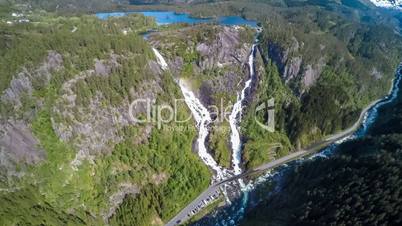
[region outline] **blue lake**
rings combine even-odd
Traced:
[[[181,23],[195,24],[200,23],[213,23],[215,22],[224,25],[247,25],[253,27],[257,27],[257,22],[253,20],[248,20],[238,16],[224,16],[216,18],[198,18],[192,17],[186,13],[177,13],[173,11],[133,11],[129,12],[105,12],[96,14],[97,17],[104,20],[110,17],[118,17],[125,16],[129,14],[135,14],[133,13],[141,14],[155,18],[158,25]]]
[[[237,225],[244,216],[245,212],[253,207],[273,192],[280,190],[280,182],[287,171],[301,164],[305,161],[312,161],[316,158],[323,157],[327,158],[332,156],[338,147],[340,143],[334,143],[313,156],[300,159],[289,163],[277,168],[271,175],[265,175],[266,177],[261,184],[256,185],[253,189],[244,191],[238,199],[232,200],[232,204],[216,210],[212,215],[208,215],[192,225],[208,226],[225,225]],[[159,25],[167,24],[182,23],[194,24],[201,23],[217,23],[223,25],[247,25],[253,27],[257,27],[257,22],[252,20],[247,20],[238,16],[224,16],[216,18],[195,18],[185,13],[178,13],[171,11],[136,11],[132,12],[123,12],[97,13],[97,18],[104,19],[111,17],[125,16],[129,14],[137,13],[149,16],[154,17]],[[378,116],[378,110],[383,107],[394,101],[401,95],[402,89],[402,69],[399,67],[394,83],[393,88],[391,93],[376,104],[367,112],[364,120],[360,128],[348,139],[354,139],[363,137],[367,135],[368,129],[375,121]],[[269,185],[275,184],[274,189]]]
[[[218,23],[224,25],[248,25],[252,27],[257,27],[257,22],[253,20],[248,20],[238,16],[224,16],[218,18]]]

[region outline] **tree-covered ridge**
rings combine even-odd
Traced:
[[[401,58],[401,39],[391,29],[381,26],[358,23],[344,19],[331,12],[324,12],[320,10],[310,9],[307,13],[287,11],[282,13],[285,24],[279,20],[267,21],[263,42],[267,56],[275,62],[283,78],[301,100],[300,108],[290,110],[292,119],[287,129],[291,140],[304,146],[322,136],[330,134],[350,126],[358,116],[360,110],[371,101],[383,95],[389,90],[390,82],[394,74],[394,69],[398,64]],[[277,22],[283,24],[283,26],[277,26]],[[317,134],[309,138],[313,133]]]
[[[1,24],[1,38],[7,48],[1,50],[2,97],[7,92],[19,95],[9,95],[1,101],[1,130],[10,128],[2,125],[25,125],[39,143],[34,149],[44,149],[45,155],[38,164],[25,164],[23,160],[14,162],[14,158],[2,166],[0,198],[4,204],[0,208],[0,225],[24,224],[71,225],[106,224],[109,220],[112,224],[158,225],[162,224],[189,202],[209,184],[210,172],[192,152],[192,142],[195,135],[195,129],[191,121],[183,125],[167,124],[158,130],[155,124],[140,125],[132,124],[117,114],[124,115],[128,110],[127,103],[142,95],[148,95],[159,103],[172,104],[173,98],[180,98],[181,94],[171,76],[161,73],[149,44],[139,34],[156,26],[154,20],[140,15],[134,15],[102,21],[93,16],[65,17],[47,13],[34,11],[29,16],[31,23]],[[179,105],[178,114],[184,117],[190,113],[184,105]],[[56,70],[42,71],[55,61],[60,64]],[[5,156],[15,157],[12,150],[5,149]],[[142,203],[148,203],[141,213],[136,210]],[[6,176],[9,172],[19,177]],[[88,131],[82,130],[82,124]]]
[[[400,214],[402,201],[400,197],[401,181],[401,134],[396,135],[388,135],[375,138],[369,138],[348,144],[337,157],[330,159],[322,159],[311,162],[298,167],[287,176],[284,190],[279,194],[257,208],[247,215],[242,225],[318,225],[339,224],[354,225],[381,224],[394,225],[400,224],[402,220]]]
[[[270,61],[265,64],[259,55],[256,66],[259,70],[259,80],[253,102],[248,103],[248,110],[244,117],[242,125],[242,131],[244,138],[244,146],[243,157],[246,168],[254,168],[266,162],[272,161],[288,154],[294,150],[294,145],[289,141],[285,123],[289,121],[289,113],[285,110],[289,104],[298,102],[296,98],[282,80],[276,66]],[[275,131],[268,131],[262,127],[257,123],[267,123],[269,119],[268,111],[269,107],[273,107],[274,112]],[[274,100],[274,106],[267,106],[270,100]],[[255,111],[261,105],[265,106],[264,110]]]
[[[402,102],[400,97],[396,102],[380,108],[378,112],[379,116],[374,124],[369,130],[368,136],[357,140],[346,142],[337,148],[334,156],[330,158],[317,158],[295,167],[284,175],[284,179],[281,182],[282,192],[273,195],[248,214],[241,225],[324,225],[333,224],[338,225],[342,224],[361,225],[376,224],[397,225],[401,223],[401,183],[402,167],[401,162],[402,152],[401,136],[402,130],[400,123],[402,115],[401,108]]]
[[[259,70],[259,80],[253,102],[249,105],[248,115],[243,125],[243,134],[245,138],[243,157],[248,167],[256,166],[262,163],[285,155],[290,151],[301,147],[305,147],[324,138],[328,135],[349,127],[357,120],[361,110],[369,103],[387,93],[394,74],[394,69],[398,64],[402,54],[401,45],[401,38],[389,28],[372,24],[362,23],[355,20],[348,19],[334,12],[311,7],[273,8],[266,6],[265,10],[269,10],[269,17],[262,14],[257,14],[264,30],[260,38],[260,47],[264,63],[264,70]],[[271,134],[260,127],[255,121],[256,107],[267,102],[271,98],[275,98],[275,124],[276,134]],[[257,119],[261,122],[267,122],[267,112],[257,112]],[[253,15],[251,11],[245,10],[245,15]]]
[[[401,39],[396,30],[399,29],[392,14],[382,14],[358,1],[295,1],[231,1],[196,4],[187,7],[182,5],[175,8],[188,11],[195,15],[202,16],[239,15],[260,21],[264,30],[260,39],[266,70],[272,71],[261,71],[259,76],[263,81],[266,74],[276,75],[275,82],[269,89],[284,91],[277,92],[262,88],[268,84],[260,84],[256,91],[267,92],[266,97],[258,99],[258,93],[250,106],[249,119],[253,121],[254,108],[270,98],[276,98],[276,114],[278,121],[275,128],[284,136],[273,139],[264,139],[268,136],[259,126],[244,128],[243,134],[246,142],[245,147],[244,158],[257,160],[250,165],[257,165],[262,162],[285,154],[293,148],[305,147],[331,134],[351,126],[357,118],[361,110],[372,101],[384,95],[389,89],[394,70],[401,58]],[[284,145],[286,140],[290,140],[291,145],[286,144],[283,153],[277,156],[278,150],[272,152],[272,147]],[[262,142],[264,151],[256,151],[260,139],[270,140]],[[146,6],[153,9],[162,6]],[[266,116],[260,115],[261,119],[267,120]],[[273,62],[275,67],[269,65],[269,61]],[[262,138],[256,140],[256,134]],[[251,142],[247,149],[247,141]]]
[[[175,78],[185,80],[187,84],[195,94],[199,97],[201,101],[210,111],[214,120],[210,135],[207,143],[210,151],[219,165],[230,168],[231,152],[229,137],[230,133],[229,123],[227,119],[232,107],[236,100],[238,92],[240,92],[244,83],[248,77],[247,60],[250,53],[255,31],[247,27],[235,27],[221,26],[213,24],[201,24],[197,25],[180,27],[170,26],[167,30],[151,34],[149,37],[151,43],[162,52],[170,67]]]
[[[32,23],[18,23],[12,26],[2,23],[2,44],[6,47],[1,49],[1,58],[0,58],[2,74],[1,81],[1,92],[8,86],[11,78],[24,67],[33,67],[37,65],[45,58],[47,51],[52,50],[62,53],[71,51],[72,59],[68,59],[78,70],[82,71],[87,69],[93,65],[93,58],[103,59],[112,50],[117,54],[127,51],[126,47],[131,50],[140,46],[139,42],[145,43],[140,37],[136,37],[132,34],[144,31],[150,27],[154,26],[154,19],[142,17],[138,15],[133,15],[131,19],[127,18],[121,18],[119,24],[113,24],[113,19],[109,22],[102,22],[93,16],[89,16],[73,17],[69,18],[46,14],[35,13],[30,16]],[[129,36],[122,35],[122,29],[130,30]],[[95,48],[100,46],[105,42],[109,42],[100,48]],[[134,38],[132,42],[127,41]]]
[[[17,164],[12,170],[17,173],[26,173],[26,177],[10,180],[3,175],[0,199],[7,203],[0,208],[0,224],[25,224],[30,221],[39,224],[104,224],[109,219],[110,224],[140,225],[163,224],[209,185],[209,171],[191,151],[196,132],[192,121],[182,125],[166,124],[159,131],[154,125],[134,125],[125,120],[124,114],[130,101],[140,97],[151,97],[156,103],[171,104],[172,98],[180,98],[181,94],[171,76],[161,71],[148,44],[139,34],[155,26],[154,20],[137,15],[100,21],[93,16],[68,17],[35,11],[28,16],[32,23],[7,24],[5,19],[0,22],[0,90],[4,91],[26,78],[30,79],[31,89],[22,89],[17,101],[3,97],[1,105],[1,119],[13,125],[13,120],[22,121],[40,142],[40,148],[45,150],[46,155],[38,165]],[[334,1],[274,1],[267,2],[229,1],[221,4],[192,6],[191,12],[229,14],[235,14],[258,19],[265,29],[261,39],[262,58],[258,59],[259,82],[252,94],[242,128],[245,143],[243,156],[247,167],[251,168],[287,154],[295,148],[306,145],[340,129],[348,127],[356,118],[360,109],[369,102],[387,91],[390,79],[401,52],[400,38],[390,29],[370,22],[373,18],[355,14],[350,21],[334,12],[344,8],[332,8]],[[233,101],[247,70],[237,61],[231,65],[220,64],[201,54],[225,28],[216,25],[194,26],[178,25],[165,27],[157,41],[152,44],[158,47],[166,58],[172,60],[178,72],[175,77],[187,78],[200,93],[203,103],[216,103],[221,97],[226,102]],[[220,165],[229,166],[230,162],[227,123],[211,128],[209,147]],[[276,133],[269,133],[256,125],[254,108],[275,97]],[[240,28],[238,49],[243,49],[246,57],[251,46],[241,44],[251,42],[252,31]],[[47,65],[50,58],[62,64],[51,71],[51,77],[41,76],[42,65]],[[298,73],[294,73],[289,81],[284,77],[286,65],[290,68],[300,60],[296,57],[303,59]],[[267,114],[260,112],[255,116],[262,122],[267,121]],[[188,109],[180,105],[178,114],[189,115]],[[0,14],[10,16],[12,10],[1,9]],[[232,82],[231,89],[224,85],[225,80]],[[164,47],[157,42],[171,42]],[[233,77],[227,72],[234,72],[240,77]],[[307,5],[322,6],[319,10]],[[288,59],[281,63],[285,52]],[[314,76],[306,76],[309,70]],[[233,35],[234,28],[228,28]],[[219,89],[211,89],[211,84]],[[353,164],[349,160],[344,164]]]

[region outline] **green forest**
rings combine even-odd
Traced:
[[[256,208],[248,213],[241,225],[378,225],[382,224],[391,225],[397,225],[402,223],[401,211],[402,201],[400,196],[401,190],[402,176],[402,130],[400,124],[402,117],[402,101],[400,97],[397,102],[380,108],[379,112],[380,116],[369,130],[368,136],[360,139],[347,142],[339,146],[335,151],[335,155],[330,158],[319,158],[307,161],[284,174],[281,192],[264,201]]]
[[[139,35],[156,26],[154,20],[140,15],[134,15],[102,21],[93,16],[72,16],[66,17],[40,11],[30,14],[31,23],[23,23],[10,26],[0,22],[1,51],[0,55],[1,91],[5,90],[15,74],[24,68],[28,71],[34,71],[51,50],[61,54],[63,58],[63,68],[54,73],[49,83],[34,80],[34,89],[31,95],[28,91],[24,96],[21,108],[6,101],[1,102],[1,122],[14,118],[26,122],[40,142],[40,147],[46,151],[46,160],[35,166],[18,165],[17,170],[24,172],[27,176],[11,178],[1,174],[0,211],[0,225],[87,225],[104,224],[107,212],[110,207],[110,196],[118,192],[123,184],[134,185],[139,194],[128,195],[108,221],[113,225],[149,225],[154,221],[160,224],[171,217],[209,185],[210,172],[192,151],[192,141],[195,136],[195,129],[191,121],[177,129],[175,124],[166,125],[160,130],[152,129],[148,139],[140,144],[135,144],[136,139],[146,128],[130,126],[119,129],[119,135],[124,140],[114,145],[112,153],[99,155],[92,163],[86,161],[75,170],[69,166],[76,154],[74,144],[61,141],[54,131],[53,122],[72,123],[56,114],[53,109],[63,92],[63,84],[87,71],[93,70],[96,59],[107,60],[113,54],[118,56],[117,61],[119,66],[111,71],[109,76],[91,76],[79,82],[73,89],[76,94],[76,109],[85,109],[96,95],[102,93],[104,106],[118,106],[128,99],[131,89],[136,89],[148,81],[159,81],[164,92],[157,97],[158,101],[165,102],[181,95],[170,75],[164,75],[162,79],[150,72],[149,67],[144,67],[149,60],[154,60],[154,56],[149,44]],[[181,105],[178,115],[189,114],[188,109]],[[3,8],[4,12],[10,13],[11,9]],[[170,130],[181,131],[175,133],[165,132]],[[122,29],[130,31],[127,35],[123,33]],[[137,211],[140,206],[143,212]]]
[[[376,24],[382,21],[376,19],[371,10],[362,10],[360,16],[350,15],[353,10],[347,6],[334,4],[329,1],[323,1],[326,8],[315,8],[312,3],[294,1],[287,1],[288,7],[280,5],[260,3],[246,5],[240,2],[226,3],[219,4],[219,10],[225,14],[239,13],[236,9],[242,8],[241,13],[248,18],[257,18],[263,28],[263,32],[260,37],[260,48],[264,64],[264,70],[260,72],[257,92],[253,101],[249,106],[246,118],[242,125],[245,142],[243,158],[246,162],[246,167],[251,168],[287,154],[291,151],[306,147],[330,135],[350,127],[356,122],[362,109],[373,101],[385,95],[389,89],[397,67],[402,57],[402,40],[399,35],[394,32],[391,24]],[[256,107],[270,99],[275,98],[275,133],[268,133],[255,124],[254,120]],[[302,59],[301,72],[311,65],[318,65],[325,62],[320,71],[320,75],[311,86],[305,87],[305,77],[297,75],[288,81],[284,78],[285,68],[290,66],[293,59]],[[267,115],[261,112],[256,116],[261,121],[267,120]],[[373,71],[381,71],[381,76],[377,77],[373,75]]]
[[[105,225],[163,225],[210,185],[212,172],[202,162],[193,149],[197,131],[193,120],[179,125],[172,123],[165,124],[157,130],[157,124],[116,126],[117,141],[104,142],[107,148],[82,161],[78,167],[71,167],[79,152],[77,146],[84,138],[77,136],[68,141],[62,140],[55,125],[85,124],[84,118],[92,108],[99,110],[112,109],[118,112],[129,102],[145,93],[155,97],[155,103],[173,105],[172,100],[182,95],[175,82],[172,74],[155,69],[156,59],[149,43],[142,35],[148,31],[160,29],[170,35],[161,36],[174,44],[163,49],[166,58],[178,56],[184,57],[180,77],[192,79],[193,88],[199,88],[203,81],[218,78],[228,69],[203,71],[195,75],[193,65],[201,58],[195,49],[198,42],[211,39],[221,28],[215,24],[194,26],[180,25],[158,27],[154,19],[135,14],[123,17],[101,20],[91,13],[103,10],[132,10],[141,7],[124,5],[129,1],[55,1],[33,0],[28,2],[16,0],[0,1],[0,93],[4,93],[20,72],[28,73],[32,90],[23,90],[18,98],[20,105],[5,99],[0,99],[0,123],[23,122],[39,142],[39,148],[44,150],[45,158],[36,165],[17,163],[11,176],[0,165],[0,225]],[[276,0],[272,1],[258,0],[240,1],[213,1],[202,4],[174,6],[146,5],[145,9],[169,9],[189,12],[194,16],[238,15],[258,21],[263,28],[256,62],[258,74],[258,80],[244,115],[241,127],[244,144],[243,158],[245,168],[249,169],[284,156],[352,125],[364,107],[387,92],[402,54],[402,41],[392,15],[382,15],[357,1]],[[319,159],[300,166],[287,175],[283,193],[264,202],[255,210],[250,212],[244,225],[271,225],[380,224],[387,222],[401,224],[401,190],[402,106],[402,101],[379,111],[382,116],[372,128],[368,137],[342,145],[333,159]],[[211,129],[208,146],[219,165],[229,167],[231,155],[227,140],[229,136],[228,125],[223,123]],[[256,112],[257,106],[275,98],[275,132],[271,133],[262,129],[255,121],[267,122],[267,112]],[[62,63],[61,68],[51,71],[49,81],[34,75],[54,52],[61,55]],[[284,78],[285,65],[294,57],[302,57],[301,73],[288,81]],[[301,75],[309,66],[319,64],[324,62],[319,75],[311,86],[306,86]],[[10,13],[23,11],[30,23],[8,22],[14,20]],[[210,98],[216,103],[221,97],[228,103],[236,97],[227,93],[213,93]],[[97,65],[111,61],[114,66],[102,74],[96,74]],[[242,42],[251,42],[254,30],[246,29],[239,35]],[[74,107],[67,106],[68,87],[74,95]],[[179,106],[178,114],[183,117],[191,113],[186,106]],[[247,66],[239,65],[233,71],[243,74]],[[112,198],[123,194],[119,203]],[[282,62],[283,53],[289,58]],[[96,100],[100,104],[93,107]]]

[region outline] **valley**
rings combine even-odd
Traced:
[[[298,192],[305,201],[304,192],[286,184],[305,183],[296,172],[299,166],[306,174],[314,159],[338,159],[338,149],[366,139],[378,126],[383,114],[388,118],[394,117],[381,110],[398,103],[400,72],[394,73],[401,61],[402,47],[397,16],[392,12],[386,14],[362,0],[352,4],[335,1],[223,1],[171,4],[126,5],[125,1],[101,2],[94,0],[86,2],[75,14],[70,11],[82,3],[73,2],[58,6],[45,1],[38,1],[26,4],[15,1],[0,5],[0,75],[0,201],[0,225],[173,225],[190,223],[194,225],[243,224],[265,221],[256,206],[263,211],[281,204],[277,197],[288,192]],[[286,224],[287,214],[295,214],[292,208],[287,208],[271,221]],[[298,215],[300,222],[309,222],[311,215],[306,210],[304,218]],[[308,208],[293,198],[289,202]],[[385,214],[390,221],[396,216]],[[385,97],[392,83],[391,93]]]

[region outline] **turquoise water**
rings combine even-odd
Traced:
[[[155,18],[158,25],[168,24],[179,23],[187,23],[192,24],[209,22],[213,20],[212,19],[206,18],[194,18],[189,16],[189,14],[182,13],[178,13],[171,11],[135,11],[131,12],[120,12],[102,13],[98,13],[96,14],[98,18],[102,19],[106,19],[110,17],[118,17],[125,16],[129,14],[137,13],[142,14],[146,16],[154,17]]]
[[[142,14],[146,16],[154,17],[158,25],[181,23],[195,24],[200,23],[211,23],[216,22],[222,25],[247,25],[253,27],[257,27],[257,22],[253,20],[248,20],[238,16],[228,16],[218,17],[217,19],[209,18],[198,18],[192,17],[186,13],[177,13],[173,11],[133,11],[131,12],[105,12],[96,14],[97,17],[104,20],[110,17],[119,17],[124,16],[135,13]]]
[[[270,175],[264,179],[264,182],[254,187],[254,189],[244,191],[240,197],[236,200],[232,201],[232,204],[218,210],[213,214],[207,216],[192,225],[201,226],[226,226],[237,225],[243,218],[246,211],[252,209],[259,203],[271,195],[281,191],[282,179],[286,172],[293,169],[306,161],[315,160],[313,159],[322,157],[327,158],[332,156],[341,142],[337,142],[320,151],[319,153],[311,157],[308,157],[293,161],[278,168]],[[398,69],[396,74],[391,92],[380,101],[368,110],[362,123],[358,130],[347,139],[346,138],[343,142],[354,139],[361,138],[367,135],[369,129],[380,115],[379,114],[380,109],[397,100],[397,98],[401,96],[402,64]]]
[[[212,215],[207,216],[192,225],[208,226],[209,225],[213,226],[220,225],[224,226],[229,225],[237,225],[239,221],[243,218],[246,211],[252,208],[262,200],[262,197],[267,197],[270,193],[280,192],[280,182],[286,172],[308,160],[309,158],[294,161],[286,165],[279,167],[265,182],[251,190],[243,192],[241,196],[237,200],[233,200],[231,205],[218,210]],[[182,14],[171,11],[140,11],[136,12],[125,12],[99,13],[95,14],[101,19],[106,19],[110,17],[122,16],[126,16],[127,14],[138,13],[148,16],[154,17],[159,25],[165,24],[180,23],[196,24],[197,23],[211,23],[216,22],[222,25],[247,25],[253,27],[257,27],[257,22],[252,20],[247,20],[238,16],[230,16],[220,17],[216,19],[208,18],[194,18],[186,14]],[[394,101],[400,94],[400,90],[402,75],[401,76],[402,70],[400,67],[396,75],[393,88],[390,94],[371,108],[367,113],[361,127],[348,139],[355,139],[365,136],[370,126],[374,123],[378,116],[378,110],[384,106]],[[340,143],[335,143],[322,150],[312,158],[319,157],[330,157],[336,150]],[[274,189],[269,184],[275,184]]]
[[[267,181],[254,189],[243,193],[239,199],[233,200],[232,205],[228,206],[217,211],[214,215],[210,215],[199,221],[193,224],[202,226],[209,225],[237,225],[238,223],[243,217],[246,210],[254,207],[257,203],[261,201],[261,196],[257,195],[257,193],[261,193],[265,196],[280,189],[280,183],[281,179],[286,172],[296,166],[303,163],[306,159],[300,159],[278,168],[267,180]],[[167,24],[180,23],[196,24],[199,23],[211,23],[216,22],[222,25],[247,25],[253,27],[257,27],[257,22],[252,20],[247,20],[238,16],[226,16],[215,19],[209,18],[192,18],[189,14],[181,13],[176,13],[172,11],[138,11],[134,12],[124,12],[96,13],[97,17],[101,19],[106,19],[110,17],[126,16],[127,14],[138,13],[148,16],[154,17],[159,25]],[[396,75],[393,88],[391,93],[371,108],[367,113],[364,121],[362,125],[354,134],[350,136],[350,139],[354,139],[362,137],[366,135],[369,127],[374,123],[378,116],[378,109],[394,101],[400,93],[400,85],[402,77],[401,75],[402,69],[399,68],[400,72]],[[320,151],[315,157],[330,157],[338,147],[339,143],[335,143]],[[277,184],[273,191],[269,184]]]
[[[257,27],[257,22],[253,20],[248,20],[238,16],[226,16],[222,17],[219,17],[218,19],[218,23],[224,25],[248,25],[252,27]]]

